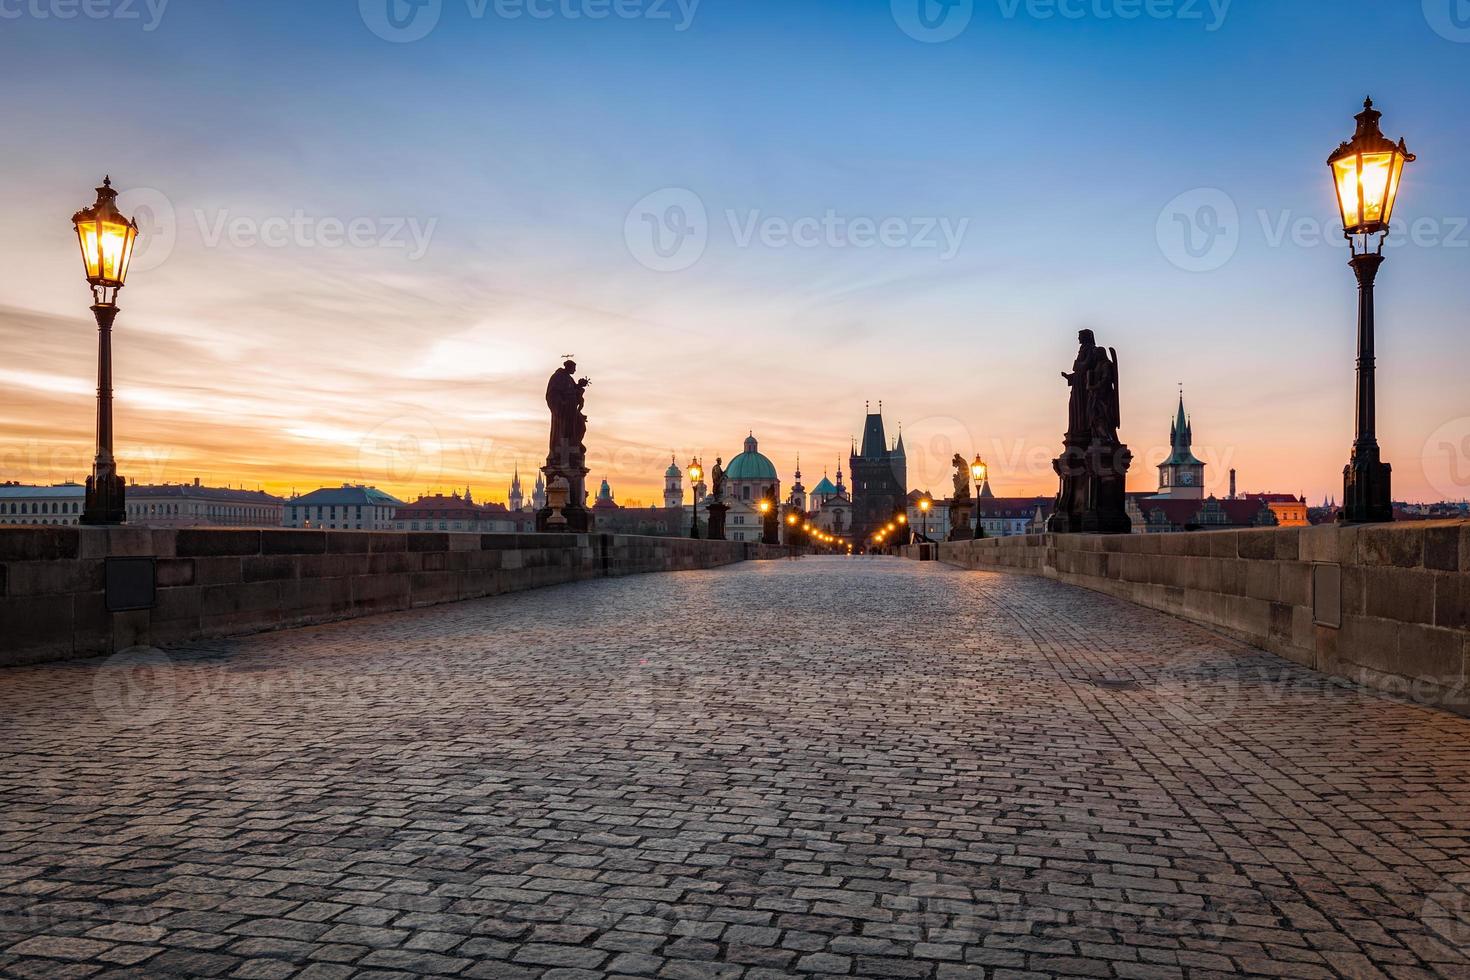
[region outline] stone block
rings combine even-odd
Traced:
[[[114,649],[112,623],[114,616],[107,610],[104,593],[96,592],[78,594],[71,597],[72,611],[70,631],[71,651],[73,656],[111,653]]]
[[[158,554],[155,546],[153,529],[137,526],[126,526],[122,527],[111,527],[100,529],[105,537],[106,557],[148,557]],[[165,537],[173,538],[176,532],[170,531]]]
[[[1297,561],[1300,557],[1300,528],[1282,528],[1272,532],[1275,548],[1275,559],[1279,561]]]
[[[1435,582],[1434,613],[1433,626],[1464,631],[1470,630],[1470,574],[1463,573],[1455,574],[1443,573],[1434,576]]]
[[[1239,550],[1239,532],[1227,531],[1212,531],[1208,532],[1198,532],[1198,538],[1208,549],[1202,553],[1212,557],[1222,559],[1232,559],[1243,557]]]
[[[368,549],[371,554],[390,553],[400,553],[408,551],[408,536],[401,533],[375,532],[368,537]]]
[[[100,592],[104,587],[103,560],[77,559],[71,560],[18,562],[8,566],[6,590],[10,596],[69,595],[81,592]]]
[[[444,552],[431,552],[421,555],[420,568],[427,572],[437,572],[446,570],[448,566],[448,555]]]
[[[451,571],[419,572],[410,576],[410,601],[412,605],[436,604],[454,600],[459,597],[460,585],[458,575]]]
[[[1339,661],[1367,667],[1387,673],[1403,673],[1397,668],[1399,631],[1403,628],[1403,624],[1383,619],[1344,615],[1342,628],[1336,644],[1336,655]]]
[[[1278,601],[1280,593],[1280,565],[1276,560],[1243,561],[1244,578],[1240,584],[1240,592],[1251,598],[1273,601]]]
[[[1454,572],[1461,570],[1460,557],[1460,542],[1463,528],[1458,524],[1429,527],[1425,529],[1424,564],[1427,569]],[[1470,573],[1470,567],[1466,567],[1465,571]]]
[[[1359,561],[1365,565],[1390,566],[1402,568],[1423,567],[1425,533],[1423,528],[1406,525],[1377,525],[1358,528],[1359,546]]]
[[[260,582],[204,587],[202,593],[201,616],[207,620],[213,617],[221,617],[236,613],[272,610],[279,607],[280,593],[279,585],[273,581]]]
[[[330,531],[326,533],[326,553],[331,554],[366,554],[370,549],[372,535],[366,532],[344,531]]]
[[[204,557],[193,559],[195,584],[202,586],[225,585],[242,582],[241,565],[242,558],[237,557]]]
[[[1279,584],[1277,598],[1281,601],[1297,607],[1311,607],[1311,591],[1312,565],[1304,562],[1292,561],[1278,563]]]
[[[1299,538],[1300,560],[1307,562],[1324,562],[1335,563],[1339,562],[1339,528],[1335,525],[1321,525],[1299,529]]]
[[[447,551],[449,547],[448,540],[449,534],[440,532],[409,532],[406,536],[407,540],[406,547],[407,551],[421,553]]]
[[[155,564],[155,584],[158,589],[181,586],[189,586],[195,584],[195,559],[185,558],[160,558]]]
[[[73,596],[51,595],[47,596],[7,597],[0,600],[0,665],[27,662],[14,656],[20,653],[70,656],[73,643]]]
[[[1447,688],[1452,688],[1464,683],[1463,635],[1455,631],[1426,626],[1409,624],[1398,627],[1398,654],[1389,672],[1429,681]]]
[[[406,607],[410,591],[410,576],[406,574],[383,574],[350,579],[353,603],[374,602],[387,599],[396,599]]]
[[[151,627],[151,612],[144,610],[115,613],[112,617],[111,650],[116,651],[127,650],[134,647],[151,645],[152,640]]]
[[[240,564],[242,582],[249,583],[298,578],[299,566],[299,559],[292,554],[277,554],[241,557]]]
[[[79,529],[75,527],[62,527],[0,526],[0,561],[8,562],[74,559],[79,557]],[[94,529],[85,529],[90,533],[99,533]]]
[[[1279,532],[1272,530],[1235,531],[1239,557],[1245,559],[1263,559],[1274,560],[1276,556],[1276,536]]]
[[[176,549],[177,557],[212,557],[260,554],[262,531],[203,528],[189,529],[181,529],[177,532]]]
[[[480,549],[480,535],[474,534],[456,533],[450,535],[449,546],[451,551],[467,551]]]
[[[187,621],[193,624],[191,628],[197,629],[198,622],[202,608],[202,589],[195,587],[160,587],[156,593],[156,603],[152,613],[153,623]]]
[[[1363,612],[1369,616],[1409,623],[1433,624],[1435,615],[1435,574],[1431,572],[1384,566],[1364,566],[1361,570],[1363,577]]]
[[[327,537],[326,532],[314,530],[281,529],[262,531],[260,553],[264,555],[319,555],[326,553]]]

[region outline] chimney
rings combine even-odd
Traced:
[[[1230,468],[1229,499],[1234,500],[1237,496],[1236,468]]]

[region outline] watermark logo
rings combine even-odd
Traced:
[[[1470,951],[1470,872],[1445,876],[1443,887],[1427,897],[1421,912],[1421,919],[1430,930],[1461,952]]]
[[[1432,30],[1443,38],[1456,43],[1470,43],[1470,0],[1423,0],[1422,5],[1424,16]]]
[[[432,421],[422,416],[402,415],[383,421],[372,429],[359,443],[359,477],[369,484],[421,481],[435,482],[443,472],[444,442]]]
[[[942,43],[955,39],[967,29],[974,15],[974,0],[890,0],[891,13],[895,22],[904,33],[915,40],[925,43]]]
[[[673,272],[686,270],[698,262],[706,250],[709,234],[708,214],[702,199],[692,191],[684,188],[665,188],[644,197],[633,206],[625,219],[624,238],[630,253],[641,265],[656,272]]]
[[[1197,188],[1179,195],[1165,205],[1156,222],[1156,239],[1161,252],[1173,265],[1188,272],[1207,272],[1220,269],[1232,259],[1239,247],[1241,232],[1239,213],[1234,201],[1222,190],[1215,188]]]
[[[492,16],[500,20],[564,21],[640,20],[671,23],[674,32],[686,32],[692,25],[701,0],[464,0],[466,16],[472,21],[482,21]],[[438,27],[443,15],[443,0],[359,0],[359,15],[371,33],[391,43],[410,43],[424,39]]]
[[[0,0],[0,20],[72,21],[79,18],[95,21],[108,20],[139,23],[144,32],[154,32],[160,25],[171,0]]]
[[[1463,500],[1470,496],[1470,415],[1448,421],[1435,430],[1425,443],[1422,455],[1424,474],[1428,483],[1447,500]]]
[[[94,702],[105,718],[116,727],[142,727],[156,724],[168,716],[173,708],[176,696],[176,684],[173,661],[162,651],[154,647],[139,646],[124,650],[107,659],[98,670],[93,683]]]
[[[177,243],[178,233],[177,215],[170,199],[158,189],[144,187],[130,189],[120,193],[116,201],[119,211],[135,220],[139,228],[130,268],[132,272],[148,271],[162,266],[171,255]]]
[[[442,15],[443,0],[359,0],[360,15],[364,23],[375,36],[392,43],[411,43],[427,37],[437,26]]]

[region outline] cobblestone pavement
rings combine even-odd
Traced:
[[[810,559],[597,582],[101,662],[0,670],[0,972],[7,976],[468,977],[765,977],[796,973],[903,977],[1470,976],[1470,721],[1340,686],[1184,622],[1052,582],[883,559]]]

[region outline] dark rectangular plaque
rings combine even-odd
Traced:
[[[117,612],[152,609],[155,605],[155,559],[150,557],[105,558],[105,585],[106,605],[109,612]]]

